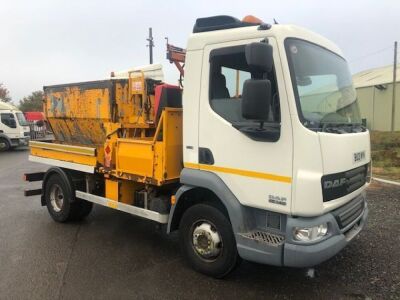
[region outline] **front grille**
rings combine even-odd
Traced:
[[[323,192],[323,200],[324,202],[339,198],[344,196],[358,189],[363,186],[366,182],[367,172],[367,165],[365,165],[348,171],[332,174],[322,176],[321,181],[322,188]]]
[[[367,165],[360,167],[352,170],[345,173],[345,176],[347,180],[347,192],[350,193],[356,190],[362,186],[366,183],[366,179]]]
[[[267,232],[261,231],[253,231],[247,233],[241,234],[243,237],[261,242],[274,246],[278,246],[283,244],[284,240],[284,236]]]
[[[30,132],[24,132],[24,136],[26,137],[30,136]]]
[[[346,227],[353,222],[363,213],[365,206],[365,202],[363,198],[364,197],[358,197],[345,205],[332,212],[341,230],[342,229]]]

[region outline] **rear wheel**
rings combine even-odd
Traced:
[[[46,183],[45,188],[45,197],[46,205],[50,215],[55,221],[60,222],[66,222],[72,220],[78,220],[82,219],[88,215],[91,211],[92,207],[92,203],[88,202],[84,200],[76,199],[73,194],[74,189],[72,187],[69,182],[64,179],[60,174],[54,173],[49,178]]]
[[[212,206],[204,204],[196,204],[188,209],[184,214],[180,223],[180,239],[182,251],[189,264],[197,271],[213,277],[220,278],[225,276],[234,269],[240,260],[237,252],[235,240],[231,225],[227,217],[218,209]]]
[[[85,200],[77,199],[74,205],[77,205],[77,212],[75,216],[73,217],[77,220],[79,220],[83,219],[89,215],[92,210],[93,206],[93,203]]]
[[[10,144],[7,139],[3,138],[0,138],[0,152],[4,151],[8,151],[10,148]]]

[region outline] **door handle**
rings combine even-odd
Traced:
[[[200,147],[199,150],[199,162],[200,164],[204,164],[213,165],[214,163],[214,158],[211,150],[207,148],[204,148]]]

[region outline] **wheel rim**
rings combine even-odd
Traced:
[[[0,146],[0,152],[5,151],[7,151],[9,149],[9,145],[8,141],[4,139],[0,139],[0,144],[3,144],[1,145]]]
[[[58,184],[53,184],[50,191],[50,202],[52,207],[55,212],[60,212],[62,208],[64,200],[64,197],[63,192],[61,188]]]
[[[223,247],[222,239],[214,224],[207,220],[202,220],[197,222],[193,225],[192,236],[192,245],[195,252],[202,260],[211,261],[215,260],[221,254]]]

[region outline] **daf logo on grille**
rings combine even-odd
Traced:
[[[345,178],[339,178],[341,179],[329,180],[325,181],[324,184],[324,189],[327,189],[340,187],[347,183],[347,179]]]

